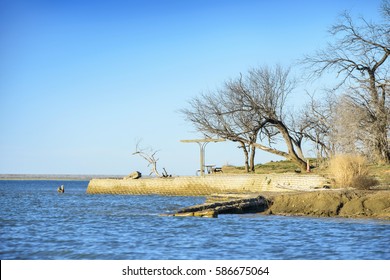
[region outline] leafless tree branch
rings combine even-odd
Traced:
[[[150,148],[149,149],[141,148],[141,141],[139,140],[136,145],[136,148],[134,153],[132,154],[135,155],[139,155],[139,156],[147,161],[149,166],[151,167],[151,171],[149,175],[155,174],[156,176],[160,177],[160,175],[157,169],[157,163],[159,159],[155,157],[158,151],[156,151]]]

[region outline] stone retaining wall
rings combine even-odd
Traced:
[[[188,176],[168,178],[152,178],[130,179],[92,179],[89,183],[86,193],[93,194],[120,194],[143,195],[150,195],[154,194],[159,195],[188,196],[202,196],[214,194],[231,193],[256,193],[266,191],[278,191],[305,190],[309,191],[320,188],[328,184],[327,180],[322,176],[311,174],[305,174],[285,173],[283,174],[261,174],[209,175],[203,177],[195,176]]]

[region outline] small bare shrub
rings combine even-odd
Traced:
[[[372,177],[370,177],[366,175],[367,176],[356,176],[352,181],[352,186],[357,189],[371,189],[369,188],[379,184],[379,181],[376,179]]]
[[[363,156],[346,154],[336,156],[330,159],[329,166],[329,171],[331,175],[335,181],[337,187],[351,187],[359,189],[368,189],[378,183],[374,178],[369,177],[369,171],[366,160]]]

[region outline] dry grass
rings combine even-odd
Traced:
[[[369,166],[370,170],[370,174],[375,174],[375,177],[381,181],[383,185],[386,185],[390,187],[390,165],[388,164],[372,164]]]
[[[390,164],[378,164],[370,163],[368,166],[363,157],[358,160],[351,160],[355,163],[348,164],[348,160],[343,168],[345,173],[352,165],[359,172],[348,171],[348,173],[356,174],[346,185],[354,188],[361,189],[368,189],[372,186],[376,187],[370,189],[383,189],[390,190]],[[281,161],[277,161],[260,164],[255,165],[255,174],[284,173],[290,173],[295,171],[297,167],[294,163],[288,160]],[[311,173],[302,172],[301,174],[318,174],[329,178],[333,178],[333,182],[332,186],[336,187],[336,184],[340,187],[344,184],[339,181],[336,183],[336,177],[331,170],[329,166],[331,160],[323,159],[318,160],[314,158],[310,158],[310,164],[314,167]],[[246,173],[243,166],[223,166],[223,170],[224,174],[234,173],[244,174]],[[336,171],[342,173],[340,168]],[[356,157],[355,155],[350,157]]]
[[[330,159],[329,164],[329,168],[328,170],[332,178],[334,179],[336,187],[351,187],[359,189],[367,189],[378,184],[377,180],[369,176],[369,168],[366,160],[364,157],[357,155],[351,155],[347,154],[345,155],[339,155],[334,157]]]

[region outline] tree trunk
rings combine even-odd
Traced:
[[[255,162],[254,164],[255,158],[255,152],[256,148],[252,145],[249,147],[251,148],[250,161],[250,166],[249,168],[250,172],[255,172]]]
[[[376,86],[376,80],[375,73],[371,71],[369,74],[370,78],[369,84],[371,96],[374,105],[375,117],[375,121],[373,125],[373,129],[374,153],[377,161],[384,163],[390,163],[390,149],[388,140],[387,133],[388,116],[386,112],[386,94],[385,89],[386,88],[382,87],[382,92],[381,97]]]
[[[295,156],[285,152],[278,150],[262,145],[258,143],[253,143],[253,146],[267,152],[280,156],[284,157],[284,158],[292,160],[297,166],[303,170],[306,170],[306,162],[298,157],[294,151]]]
[[[249,156],[248,151],[246,147],[245,143],[240,141],[241,148],[243,149],[245,160],[244,166],[245,168],[245,172],[247,172],[248,173],[250,169],[249,164]]]
[[[298,156],[294,148],[294,146],[292,140],[286,127],[282,122],[278,121],[276,124],[277,127],[281,134],[284,139],[287,146],[288,152],[288,158],[290,159],[299,166],[302,170],[306,170],[306,163],[303,159]]]
[[[390,151],[387,136],[387,122],[388,122],[386,113],[381,110],[383,108],[378,108],[377,114],[377,118],[374,125],[373,142],[374,140],[374,152],[376,157],[379,162],[386,163],[390,163]]]

